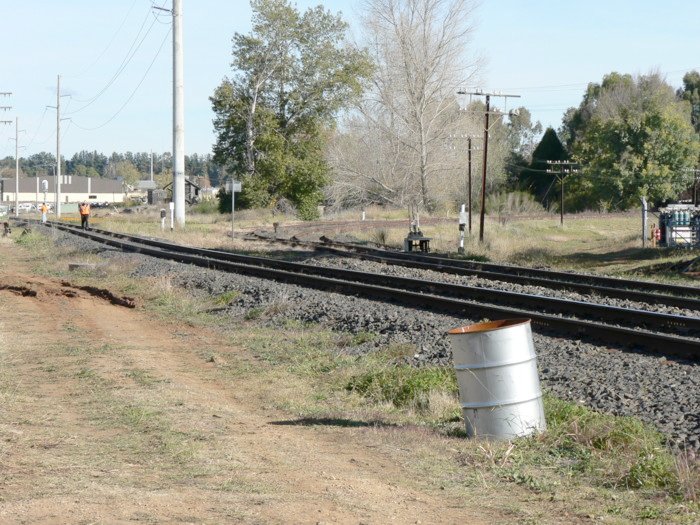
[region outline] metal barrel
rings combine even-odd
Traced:
[[[546,425],[530,323],[530,319],[511,319],[480,323],[453,329],[448,332],[452,347],[453,359],[459,388],[460,400],[468,436],[498,439],[507,439],[526,435],[546,429]]]

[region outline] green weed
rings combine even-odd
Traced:
[[[250,309],[245,313],[244,318],[246,320],[255,320],[261,318],[263,314],[265,311],[265,309],[260,307],[255,307]]]
[[[396,408],[412,407],[422,410],[429,408],[429,399],[432,391],[446,391],[453,394],[457,391],[456,380],[452,369],[444,367],[434,367],[416,368],[406,365],[389,365],[375,370],[371,370],[354,377],[347,383],[346,389],[378,403],[392,403]]]
[[[240,296],[241,292],[236,290],[231,290],[215,296],[213,297],[213,301],[215,305],[220,306],[226,306],[233,302],[236,298]]]

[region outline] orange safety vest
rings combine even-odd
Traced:
[[[80,205],[79,207],[80,215],[89,215],[90,211],[90,205],[88,204],[84,204],[86,205]]]
[[[48,207],[46,205],[42,205],[40,208],[41,213],[43,214],[48,213]]]

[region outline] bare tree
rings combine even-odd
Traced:
[[[464,172],[464,143],[459,149],[451,137],[468,133],[473,126],[468,115],[460,111],[456,94],[459,87],[471,84],[478,69],[478,61],[468,59],[469,43],[472,30],[471,20],[475,5],[474,0],[365,0],[363,22],[365,42],[377,65],[371,86],[354,116],[343,130],[355,138],[343,137],[345,142],[336,144],[331,156],[339,174],[338,182],[347,186],[361,186],[365,191],[378,193],[381,200],[398,205],[416,205],[422,208],[432,208],[437,193],[444,193],[446,180]]]

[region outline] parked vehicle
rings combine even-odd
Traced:
[[[26,213],[34,211],[36,211],[36,207],[35,204],[31,203],[19,203],[18,205],[18,209],[19,213]]]

